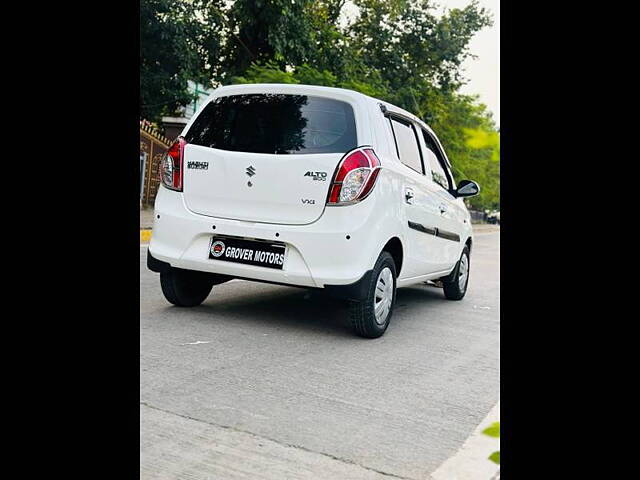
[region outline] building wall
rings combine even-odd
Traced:
[[[159,173],[159,166],[167,151],[170,145],[170,141],[160,134],[145,121],[140,121],[140,154],[141,158],[146,154],[141,200],[141,207],[153,206],[160,182]]]

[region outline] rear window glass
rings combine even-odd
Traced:
[[[224,150],[258,153],[280,154],[343,153],[357,147],[356,130],[353,109],[348,103],[328,98],[287,94],[245,94],[219,97],[211,101],[196,119],[185,137],[188,143]]]

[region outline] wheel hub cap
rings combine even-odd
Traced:
[[[460,262],[458,278],[459,287],[462,292],[466,287],[467,280],[469,271],[469,263],[467,255],[462,255]]]
[[[384,325],[392,304],[393,298],[393,278],[391,270],[387,267],[386,267],[381,270],[376,283],[376,288],[374,298],[374,307],[376,322],[380,325]]]

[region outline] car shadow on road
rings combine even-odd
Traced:
[[[349,317],[348,301],[333,298],[321,291],[275,286],[257,288],[253,285],[238,293],[235,287],[232,292],[226,291],[217,296],[215,292],[202,305],[189,309],[191,320],[202,322],[227,322],[235,324],[269,326],[281,329],[329,335],[338,337],[353,338]],[[393,323],[397,325],[431,304],[446,302],[441,289],[422,284],[398,289]]]
[[[410,311],[419,309],[425,305],[446,302],[442,288],[435,287],[430,285],[420,284],[410,286],[397,289],[396,302],[396,312],[401,308],[406,308]]]

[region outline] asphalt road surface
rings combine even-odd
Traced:
[[[351,334],[344,303],[307,290],[236,280],[216,287],[202,306],[186,310],[171,306],[162,297],[158,275],[146,270],[146,248],[140,247],[140,441],[141,479],[264,479],[425,479],[456,451],[499,400],[499,329],[500,233],[476,234],[471,260],[470,287],[464,301],[446,301],[441,290],[425,284],[399,289],[392,323],[383,338],[367,341]]]

